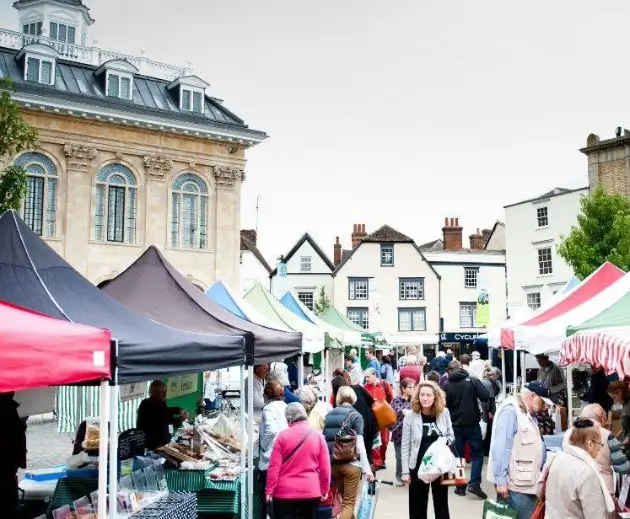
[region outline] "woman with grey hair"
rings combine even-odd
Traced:
[[[277,367],[269,373],[267,377],[267,381],[272,381],[277,382],[283,386],[284,390],[284,399],[287,404],[292,403],[300,403],[299,398],[292,392],[290,384],[288,375],[288,371],[280,367]],[[283,367],[287,365],[282,364]],[[275,363],[276,365],[279,363]]]
[[[279,433],[275,441],[268,471],[265,493],[267,503],[272,507],[274,519],[291,519],[295,518],[316,519],[319,503],[326,500],[329,492],[331,473],[330,457],[324,436],[311,428],[308,422],[308,413],[301,403],[292,403],[287,406],[285,414],[289,428]]]
[[[312,428],[322,433],[324,429],[325,419],[326,415],[332,410],[332,406],[330,404],[320,401],[312,386],[304,386],[296,390],[295,394],[300,400],[308,415],[308,420]]]

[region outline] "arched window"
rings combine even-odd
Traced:
[[[197,175],[186,173],[177,177],[173,182],[171,196],[172,200],[171,223],[171,246],[175,248],[207,249],[208,191],[206,183]]]
[[[135,176],[128,168],[120,164],[109,164],[101,169],[97,175],[96,182],[95,240],[119,243],[136,243],[137,191],[137,185]]]
[[[35,233],[43,237],[55,237],[56,233],[57,187],[58,175],[57,169],[52,161],[43,154],[30,152],[23,154],[16,159],[15,165],[23,167],[27,173],[27,187],[22,206],[22,217]]]

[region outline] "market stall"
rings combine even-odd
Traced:
[[[111,337],[109,331],[71,323],[42,315],[0,300],[0,364],[3,368],[3,375],[0,381],[0,389],[3,393],[49,386],[100,381],[102,394],[107,395],[109,389],[107,381],[111,374]],[[98,468],[98,491],[95,497],[97,503],[90,502],[93,512],[98,512],[99,517],[105,517],[105,511],[107,483],[107,462],[101,462]],[[95,446],[103,460],[107,460],[107,444],[106,437]],[[108,408],[104,408],[100,420],[107,421]],[[65,362],[58,362],[61,357]]]

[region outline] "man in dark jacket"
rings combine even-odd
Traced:
[[[3,447],[3,453],[0,457],[0,518],[5,519],[16,519],[20,517],[20,510],[17,473],[20,468],[26,468],[26,426],[24,422],[19,416],[18,410],[19,404],[13,399],[14,393],[0,393],[0,416],[2,416],[2,425],[0,429],[0,443]]]
[[[183,422],[188,418],[188,414],[184,409],[167,406],[167,386],[162,380],[156,380],[151,383],[149,393],[149,398],[143,400],[138,408],[137,419],[137,428],[143,431],[146,437],[146,448],[152,450],[168,444],[171,440],[174,427],[180,427]]]
[[[455,438],[456,455],[463,457],[465,443],[469,444],[472,456],[471,475],[468,487],[469,492],[483,499],[488,498],[481,488],[481,479],[484,453],[483,448],[483,440],[479,423],[481,419],[481,404],[489,401],[489,392],[479,379],[469,376],[468,372],[462,368],[458,361],[453,361],[448,365],[449,377],[443,388],[446,395],[446,401],[451,417]],[[466,486],[456,488],[456,494],[464,496],[466,492]]]

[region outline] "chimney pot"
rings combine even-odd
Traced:
[[[462,242],[462,229],[459,225],[459,219],[447,217],[445,220],[445,225],[443,229],[443,249],[453,251],[462,250],[463,247]]]
[[[449,221],[448,217],[445,217],[444,224],[445,227],[448,227]]]
[[[342,259],[342,246],[341,246],[339,237],[337,235],[336,239],[336,243],[335,241],[334,248],[333,259],[335,266],[337,266],[341,263]]]
[[[458,217],[456,218],[455,219],[455,227],[459,227],[459,221]]]

